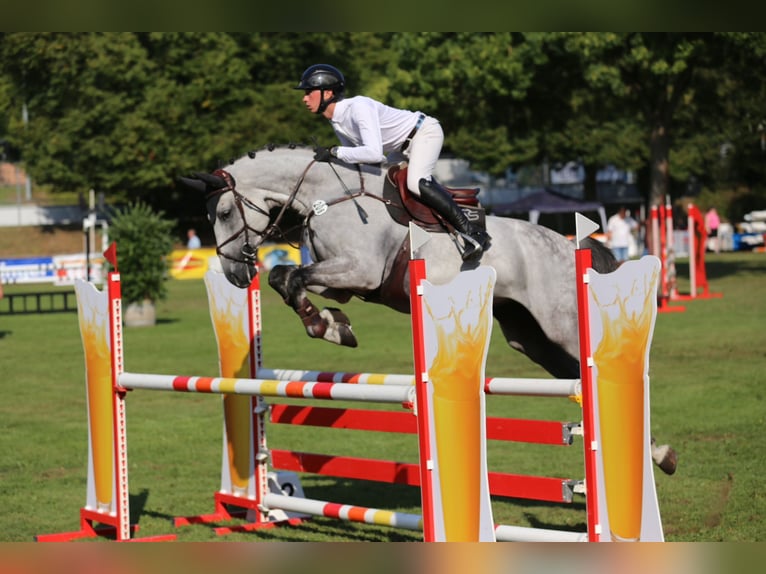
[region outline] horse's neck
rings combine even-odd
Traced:
[[[299,151],[289,150],[290,156],[286,155],[286,150],[277,150],[273,152],[266,151],[259,153],[254,159],[242,158],[231,168],[239,190],[252,199],[258,198],[266,202],[270,208],[283,206],[288,203],[293,203],[291,207],[304,212],[305,202],[292,202],[292,198],[297,187],[302,186],[301,182],[312,159],[310,155],[300,155]]]
[[[363,188],[368,193],[381,194],[383,174],[381,169],[370,166],[362,166],[331,164],[319,162],[312,164],[312,155],[295,150],[276,150],[273,156],[266,156],[266,160],[259,162],[243,158],[241,165],[237,165],[239,174],[235,176],[237,180],[242,179],[244,184],[241,188],[258,189],[264,198],[271,207],[284,205],[290,203],[290,207],[305,216],[312,210],[312,205],[319,200],[329,202],[350,192],[356,192]]]

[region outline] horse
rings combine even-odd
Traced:
[[[309,292],[343,304],[355,297],[409,313],[409,277],[406,263],[410,254],[408,221],[414,212],[400,201],[407,193],[396,193],[402,179],[391,175],[398,166],[346,164],[337,160],[316,163],[310,146],[272,146],[246,154],[223,169],[178,179],[182,185],[205,193],[207,214],[214,231],[219,259],[226,278],[237,287],[246,288],[257,272],[257,248],[267,240],[279,239],[289,212],[300,222],[302,244],[308,248],[312,262],[302,266],[278,265],[271,269],[268,282],[299,315],[309,336],[352,347],[358,346],[349,318],[338,308],[317,309],[308,297]],[[523,220],[486,215],[483,219],[493,242],[477,261],[462,261],[460,236],[446,226],[421,218],[430,238],[416,253],[427,262],[429,282],[436,284],[448,283],[459,271],[486,264],[497,270],[492,312],[509,346],[530,358],[556,378],[580,378],[578,324],[575,286],[574,243],[555,231]],[[586,238],[584,246],[592,250],[593,268],[603,274],[619,266],[609,249],[596,239]],[[653,458],[669,475],[675,471],[676,455],[671,447],[653,445]],[[471,190],[462,190],[463,195],[472,195]]]

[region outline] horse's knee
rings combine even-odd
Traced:
[[[268,281],[270,286],[276,291],[287,301],[291,298],[290,285],[291,281],[290,280],[295,268],[287,265],[279,265],[272,268],[270,272]]]

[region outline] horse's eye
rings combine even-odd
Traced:
[[[229,208],[219,211],[217,216],[220,221],[226,221],[231,218],[232,210]]]

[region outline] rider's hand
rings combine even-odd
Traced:
[[[315,150],[314,160],[318,162],[330,162],[335,156],[335,148],[319,147],[318,145]]]

